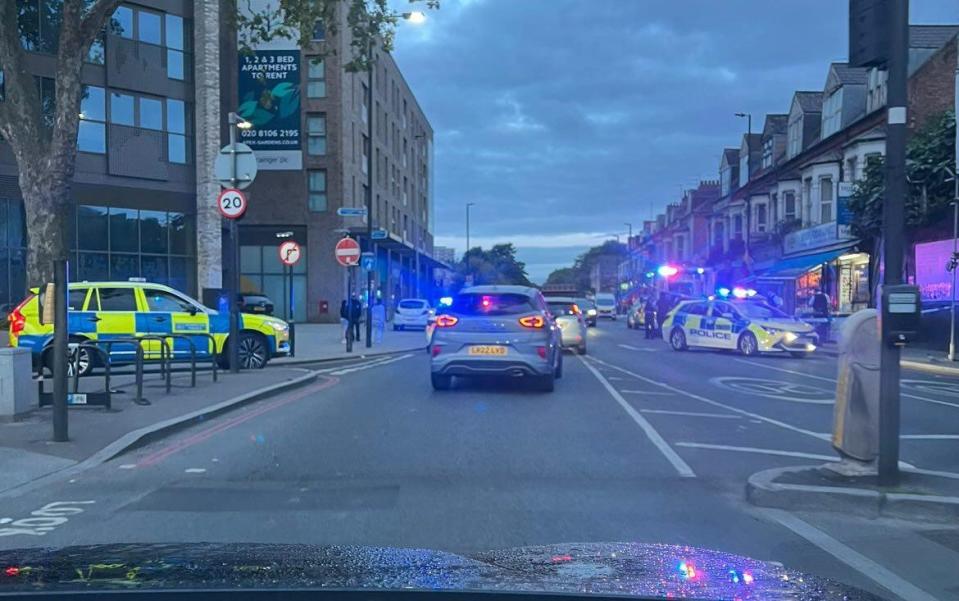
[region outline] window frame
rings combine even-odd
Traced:
[[[308,209],[312,212],[327,212],[329,209],[328,186],[328,178],[327,169],[307,169],[307,193]],[[322,174],[323,182],[322,190],[313,189],[314,177]],[[320,200],[322,200],[322,208],[317,208]]]

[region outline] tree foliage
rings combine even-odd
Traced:
[[[591,286],[591,272],[593,268],[603,256],[613,256],[620,260],[625,260],[629,254],[626,245],[614,240],[607,240],[603,244],[592,247],[578,257],[572,266],[555,270],[548,275],[546,285],[574,285],[583,291],[589,290]]]
[[[18,166],[20,190],[23,196],[27,229],[27,284],[35,286],[51,279],[53,261],[66,258],[71,197],[70,189],[75,169],[80,106],[82,91],[81,70],[94,40],[113,25],[110,18],[122,0],[62,0],[58,2],[30,0],[0,0],[0,62],[3,84],[0,99],[0,135],[10,147]],[[392,48],[396,24],[403,15],[391,11],[388,0],[277,0],[274,8],[254,13],[248,10],[252,0],[237,0],[237,12],[223,16],[237,28],[240,46],[245,49],[276,38],[288,38],[308,43],[317,21],[325,23],[328,34],[336,35],[335,10],[346,10],[352,54],[343,61],[345,69],[355,71],[368,69],[378,47],[388,51]],[[29,50],[56,55],[56,66],[52,94],[45,94],[27,65]],[[38,32],[29,29],[35,21],[55,27],[39,31],[38,44],[28,43]],[[426,8],[437,8],[440,0],[422,0]]]
[[[525,263],[516,259],[516,250],[512,243],[494,245],[490,250],[484,250],[480,247],[471,248],[456,266],[455,271],[456,288],[462,287],[467,282],[467,277],[472,276],[474,285],[518,285],[531,286],[526,271]]]

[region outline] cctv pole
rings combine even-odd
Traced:
[[[902,284],[904,223],[904,199],[906,192],[906,147],[908,94],[907,90],[908,26],[909,0],[894,0],[887,3],[889,31],[886,159],[886,189],[882,216],[884,265],[883,286]],[[883,486],[895,485],[899,481],[900,391],[900,350],[892,344],[889,320],[881,320],[878,481]]]
[[[68,406],[67,402],[68,390],[68,337],[67,300],[68,296],[67,265],[66,260],[57,260],[54,264],[54,284],[55,298],[46,299],[46,302],[54,303],[53,379],[53,441],[58,442],[68,442]],[[75,369],[80,369],[78,361]]]

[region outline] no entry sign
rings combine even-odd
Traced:
[[[355,266],[359,263],[361,255],[359,244],[353,238],[343,238],[336,244],[335,251],[335,257],[338,263],[345,267]]]
[[[247,208],[247,200],[245,194],[239,190],[235,189],[224,189],[219,195],[217,201],[217,208],[224,217],[230,219],[237,219],[243,215]]]
[[[280,260],[284,265],[291,266],[295,265],[299,260],[301,256],[301,247],[294,241],[284,241],[279,247]]]

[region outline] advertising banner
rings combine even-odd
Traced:
[[[251,129],[241,130],[241,141],[253,149],[257,157],[259,170],[302,170],[300,114],[301,103],[300,88],[300,51],[296,49],[268,49],[239,54],[238,93],[239,105],[236,111],[241,117],[253,124]]]

